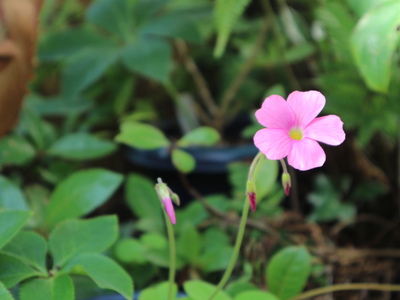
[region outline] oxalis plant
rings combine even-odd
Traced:
[[[237,286],[234,298],[225,290],[237,260],[244,236],[246,223],[250,209],[254,212],[257,206],[257,188],[255,181],[259,173],[263,159],[280,160],[282,167],[282,184],[286,194],[290,194],[291,178],[286,168],[285,158],[293,168],[304,171],[319,167],[325,163],[326,155],[318,142],[335,146],[340,145],[345,139],[345,133],[343,129],[343,123],[339,117],[335,115],[317,117],[325,105],[325,97],[318,91],[299,92],[295,91],[289,95],[286,102],[281,96],[275,95],[266,98],[260,109],[256,111],[256,117],[259,123],[265,127],[257,132],[254,137],[254,143],[260,151],[253,161],[248,172],[247,187],[247,198],[244,202],[242,214],[233,253],[228,266],[219,282],[216,286],[200,280],[192,280],[184,283],[183,288],[187,295],[181,299],[192,300],[216,299],[223,300],[244,300],[248,299],[259,300],[265,300],[308,299],[314,296],[335,291],[366,289],[388,291],[400,291],[400,286],[370,283],[360,283],[338,284],[316,289],[301,293],[310,275],[312,263],[312,257],[305,246],[287,246],[273,256],[266,269],[266,284],[268,291],[261,290],[251,286]],[[170,258],[169,281],[144,290],[140,300],[155,299],[176,299],[177,287],[175,283],[175,244],[173,226],[177,221],[172,203],[179,205],[179,197],[159,178],[155,188],[162,205],[164,212],[170,248]]]

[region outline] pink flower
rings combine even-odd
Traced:
[[[345,140],[345,134],[343,130],[343,123],[338,116],[332,115],[316,118],[325,105],[326,99],[319,91],[310,91],[304,92],[294,91],[288,97],[286,102],[281,96],[275,95],[270,96],[264,100],[261,109],[257,110],[255,115],[259,123],[267,128],[258,131],[254,137],[254,142],[257,148],[271,160],[278,160],[287,156],[288,164],[299,170],[307,170],[322,166],[326,160],[326,156],[322,148],[317,142],[321,142],[330,145],[339,145]]]

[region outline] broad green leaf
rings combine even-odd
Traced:
[[[154,19],[146,24],[141,30],[141,34],[151,34],[175,38],[180,38],[192,42],[197,43],[201,42],[201,36],[199,31],[195,23],[190,16],[183,11],[174,11],[164,14],[159,17]]]
[[[234,300],[250,300],[248,299],[255,300],[281,300],[272,294],[268,292],[257,290],[253,290],[255,291],[246,291],[242,293],[241,293],[234,298]]]
[[[161,10],[170,0],[136,0],[137,3],[136,3],[134,11],[134,15],[133,19],[136,25],[142,25],[142,23],[149,22],[151,17],[153,16]]]
[[[180,171],[184,173],[188,173],[192,172],[195,168],[196,166],[196,162],[194,157],[186,151],[177,148],[172,150],[172,161],[175,167]]]
[[[143,264],[147,262],[143,245],[139,241],[135,239],[130,238],[126,238],[118,241],[115,245],[114,249],[114,253],[117,260],[126,263],[130,263]]]
[[[238,0],[233,2],[229,0],[216,0],[215,4],[214,13],[214,20],[216,28],[217,34],[217,43],[214,49],[214,57],[220,57],[224,53],[230,34],[234,26],[237,22],[239,18],[243,13],[246,7],[250,2],[252,0]]]
[[[48,278],[39,278],[28,281],[21,286],[20,295],[20,300],[73,300],[75,299],[73,282],[70,276],[64,274],[59,276]]]
[[[387,93],[391,77],[392,57],[398,45],[400,35],[398,28],[400,21],[400,1],[391,1],[372,7],[359,21],[351,37],[351,47],[356,64],[360,72],[368,87],[374,91]]]
[[[27,202],[25,197],[19,188],[6,178],[0,175],[0,208],[20,210],[28,210]]]
[[[101,48],[93,48],[81,50],[69,59],[68,60],[63,70],[61,85],[62,95],[65,97],[74,97],[85,89],[102,76],[105,72],[117,59],[119,51],[116,47],[105,47]]]
[[[180,230],[179,237],[177,241],[177,249],[179,252],[181,257],[185,258],[186,261],[192,265],[197,265],[200,255],[202,247],[202,237],[193,225],[187,222]]]
[[[234,298],[238,295],[248,291],[258,290],[258,286],[257,288],[255,285],[248,282],[244,282],[239,279],[239,280],[236,281],[228,285],[225,289],[225,290],[230,296]]]
[[[50,201],[46,211],[45,218],[47,226],[52,227],[59,222],[69,218],[74,218],[82,216],[90,212],[105,202],[114,192],[120,185],[123,179],[122,175],[109,171],[101,169],[88,169],[73,174],[56,186],[56,187],[50,198]]]
[[[1,251],[2,252],[9,255],[9,256],[13,256],[28,265],[42,273],[45,277],[47,274],[46,262],[47,246],[47,242],[42,236],[35,232],[31,231],[21,231],[9,242],[6,245]]]
[[[187,294],[194,300],[202,300],[207,299],[212,295],[216,288],[216,286],[206,282],[198,280],[189,280],[191,281],[186,281],[184,284],[184,289]],[[232,300],[232,299],[228,294],[223,291],[221,291],[212,299],[217,300]]]
[[[133,27],[131,11],[131,1],[123,0],[98,0],[93,2],[92,2],[87,11],[86,17],[88,21],[124,39],[128,39],[131,35],[131,31]]]
[[[117,292],[122,295],[125,299],[130,300],[133,298],[133,283],[129,275],[121,267],[108,257],[98,254],[91,253],[93,254],[83,254],[77,257],[70,262],[69,265],[71,268],[75,266],[80,266],[84,269],[87,274],[100,288],[109,289]]]
[[[233,254],[233,247],[229,245],[221,245],[220,247],[208,248],[204,247],[205,251],[201,255],[198,260],[198,262],[204,272],[212,272],[224,270],[228,267],[231,257]]]
[[[100,139],[95,136],[88,133],[82,133],[72,133],[68,135],[64,136],[58,140],[48,149],[48,153],[52,155],[59,156],[68,159],[79,160],[96,159],[108,155],[116,150],[116,146],[113,142],[105,140]]]
[[[134,72],[136,72],[153,80],[165,83],[168,81],[170,69],[171,69],[172,65],[171,57],[172,53],[170,45],[165,41],[159,38],[153,37],[145,38],[143,37],[127,45],[122,51],[121,55],[122,61],[127,68]]]
[[[119,142],[123,143],[136,148],[149,150],[167,147],[171,144],[164,134],[160,130],[153,126],[146,124],[139,123],[133,122],[125,122],[121,124],[120,130],[121,132],[116,136],[115,140]]]
[[[311,268],[311,257],[306,248],[304,247],[290,246],[283,249],[273,256],[267,267],[266,272],[267,285],[270,291],[282,300],[290,299],[300,293],[304,287],[310,274]]]
[[[151,287],[150,287],[146,289],[141,292],[138,300],[156,300],[154,299],[161,300],[167,300],[169,299],[168,295],[169,289],[169,282],[163,282]],[[177,287],[175,283],[174,283],[172,288],[173,288],[172,294],[175,295],[177,294]]]
[[[363,16],[368,10],[374,6],[385,2],[391,1],[393,0],[365,0],[361,1],[357,0],[347,0],[348,5],[356,12],[359,17]]]
[[[154,219],[160,219],[162,215],[162,208],[161,203],[159,199],[155,190],[155,181],[154,183],[145,177],[138,174],[130,174],[127,179],[125,187],[127,202],[133,213],[137,216],[141,218],[150,217],[154,217]]]
[[[6,288],[3,283],[0,282],[0,299],[5,300],[14,300],[13,296],[11,294]]]
[[[67,57],[85,49],[90,48],[105,47],[110,45],[110,39],[103,37],[86,27],[81,27],[72,29],[64,31],[57,31],[49,34],[44,37],[39,46],[38,53],[39,60],[45,61],[58,60]]]
[[[13,238],[24,225],[27,221],[30,216],[30,213],[26,211],[15,211],[11,210],[7,211],[0,211],[0,249],[11,239]]]
[[[22,281],[29,278],[36,276],[42,276],[42,274],[36,271],[29,267],[17,258],[4,254],[0,254],[0,281],[8,288],[10,288]]]
[[[152,233],[147,233],[142,235],[140,241],[144,248],[144,254],[147,260],[152,264],[159,266],[169,268],[169,256],[168,243],[167,239],[164,234]],[[177,266],[179,263],[177,259]]]
[[[117,238],[118,232],[118,222],[116,216],[104,216],[85,220],[67,220],[57,225],[51,233],[49,237],[49,247],[53,257],[55,267],[61,267],[76,255],[84,253],[95,253],[104,251],[112,245]]]
[[[5,137],[0,140],[0,166],[5,165],[24,165],[30,162],[35,156],[36,151],[32,145],[27,141],[23,137],[15,135],[10,135]]]
[[[177,144],[182,147],[195,146],[211,146],[218,142],[220,140],[220,136],[218,132],[213,128],[204,126],[195,129],[186,134],[181,138],[178,140]]]

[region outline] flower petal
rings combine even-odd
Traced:
[[[161,200],[164,206],[164,208],[172,224],[176,225],[176,219],[174,210],[173,205],[171,200],[172,199],[168,197]]]
[[[301,140],[294,142],[290,151],[288,155],[288,164],[297,169],[303,171],[322,166],[326,160],[326,156],[322,148],[316,141],[311,139],[306,138]]]
[[[342,143],[345,139],[346,135],[343,129],[343,123],[339,117],[335,115],[327,115],[329,116],[320,117],[313,120],[303,131],[305,137],[313,139],[326,144],[333,145],[338,145]]]
[[[295,114],[290,106],[281,96],[277,95],[271,95],[265,99],[260,109],[256,111],[255,115],[259,123],[264,126],[270,128],[283,128],[288,129],[292,127],[295,123]]]
[[[261,152],[265,154],[268,159],[272,160],[276,160],[281,159],[287,156],[291,148],[293,141],[289,136],[287,130],[284,129],[266,128],[257,131],[254,137],[254,144]]]
[[[326,100],[324,96],[320,92],[316,91],[309,91],[305,92],[293,91],[288,97],[287,102],[289,103],[296,115],[296,119],[297,125],[301,128],[305,128],[322,110],[325,105]]]

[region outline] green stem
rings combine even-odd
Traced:
[[[172,225],[168,216],[164,210],[164,216],[166,223],[168,237],[169,243],[170,261],[169,268],[169,279],[168,300],[172,300],[174,299],[173,290],[174,292],[175,274],[176,264],[175,251],[176,253],[175,244],[174,232],[172,226]]]
[[[329,293],[337,291],[356,290],[373,290],[378,291],[393,292],[395,291],[400,292],[400,285],[392,284],[365,283],[349,283],[347,284],[340,284],[319,288],[308,291],[301,294],[291,299],[292,300],[298,300],[309,299],[318,295]]]
[[[222,289],[225,285],[230,277],[237,260],[239,253],[240,248],[242,243],[247,219],[249,210],[249,202],[246,198],[244,205],[241,219],[237,236],[235,244],[234,249],[229,265],[220,281],[215,290],[208,299],[208,300],[212,300]]]

